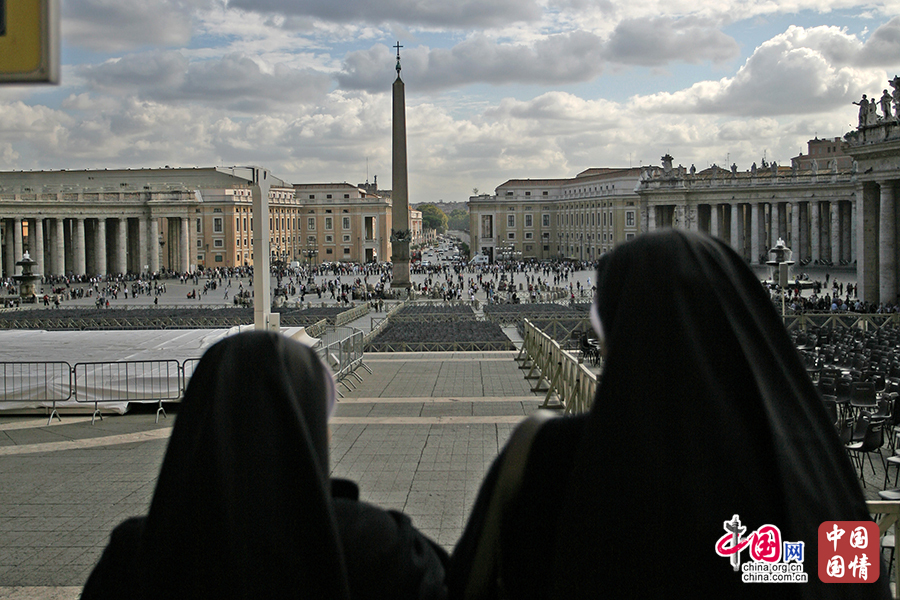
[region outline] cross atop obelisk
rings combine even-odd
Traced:
[[[411,236],[409,220],[405,106],[405,88],[400,76],[400,45],[398,41],[395,47],[397,51],[397,78],[393,84],[392,143],[392,223],[391,227],[392,261],[392,287],[410,289],[410,269],[409,265]]]

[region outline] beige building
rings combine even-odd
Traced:
[[[641,168],[593,168],[566,179],[512,179],[497,187],[494,195],[471,196],[468,201],[472,253],[481,252],[493,261],[499,258],[546,259],[565,258],[581,260],[594,260],[620,242],[632,238],[640,232],[639,211],[639,196],[633,191],[641,174]]]
[[[37,262],[36,272],[45,275],[95,275],[156,272],[162,269],[185,272],[201,267],[253,265],[251,167],[211,167],[113,170],[0,172],[0,266],[4,277],[14,274],[25,251]],[[287,261],[383,261],[390,257],[390,201],[347,183],[294,185],[272,176],[269,197],[270,259]]]

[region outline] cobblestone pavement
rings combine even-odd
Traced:
[[[536,409],[544,397],[532,394],[510,351],[489,353],[367,354],[365,361],[373,373],[360,370],[363,380],[351,393],[345,390],[332,420],[331,475],[357,480],[364,500],[408,513],[418,527],[449,550],[457,540],[485,472],[517,422]],[[108,416],[91,426],[90,416],[64,414],[61,421],[48,426],[46,417],[0,415],[0,596],[0,600],[40,598],[75,599],[106,544],[112,528],[127,517],[147,512],[176,411],[156,424],[153,409],[145,408],[120,416]]]

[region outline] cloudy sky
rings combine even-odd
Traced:
[[[0,170],[237,165],[256,164],[291,182],[363,182],[377,175],[379,187],[391,187],[391,85],[396,75],[393,44],[402,43],[402,76],[407,88],[410,201],[465,201],[475,188],[486,193],[510,178],[571,177],[586,168],[657,164],[666,152],[683,165],[737,164],[741,171],[765,157],[783,164],[805,149],[808,138],[841,136],[856,125],[857,109],[850,103],[865,94],[879,97],[889,78],[900,73],[900,0],[861,3],[854,0],[538,0],[62,0],[62,65],[60,86],[0,86]]]

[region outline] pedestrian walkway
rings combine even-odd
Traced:
[[[360,370],[363,380],[353,391],[344,390],[332,420],[331,475],[358,481],[361,499],[408,513],[419,528],[449,550],[457,541],[484,474],[515,425],[538,407],[544,396],[533,394],[511,352],[477,353],[413,353],[367,354],[364,361],[373,373]],[[75,599],[106,544],[112,528],[127,517],[147,512],[176,411],[156,425],[154,411],[143,409],[120,416],[108,416],[91,426],[89,416],[69,415],[47,427],[46,417],[0,415],[0,594],[0,600],[43,598]]]

